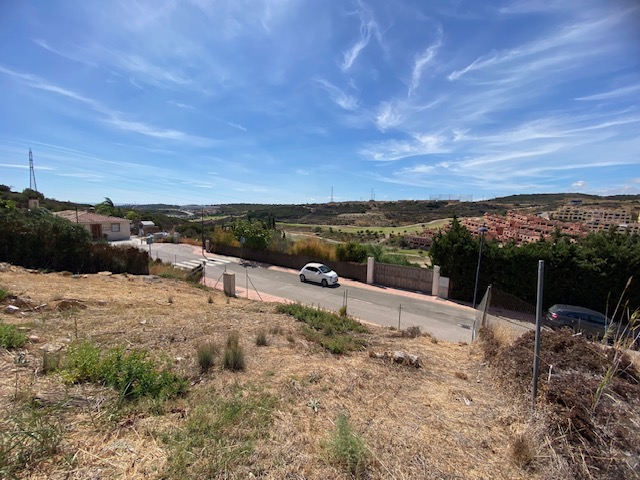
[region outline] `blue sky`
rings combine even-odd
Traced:
[[[634,0],[522,0],[500,1],[456,0],[191,0],[29,1],[0,1],[0,183],[19,191],[29,186],[28,151],[32,148],[38,189],[48,197],[94,204],[109,196],[115,203],[309,203],[335,201],[419,199],[446,197],[480,200],[510,194],[576,192],[604,195],[640,193],[640,5]]]

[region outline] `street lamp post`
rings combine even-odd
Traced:
[[[480,242],[476,273],[475,282],[473,301],[473,308],[477,307],[476,306],[477,293],[479,277],[481,261],[483,244],[484,236],[488,229],[483,225],[477,230],[480,235]]]
[[[204,208],[202,208],[201,221],[201,240],[202,254],[204,255],[205,248],[205,244],[204,225]]]

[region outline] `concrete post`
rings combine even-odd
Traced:
[[[223,289],[226,296],[232,297],[236,297],[235,288],[235,273],[229,272],[223,272]]]
[[[433,270],[433,278],[431,294],[433,296],[438,296],[439,291],[440,273],[440,266],[436,265],[434,265]]]
[[[367,278],[366,283],[369,284],[373,284],[374,282],[374,275],[375,261],[374,257],[368,257],[367,264]]]

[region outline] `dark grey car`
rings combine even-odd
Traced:
[[[550,307],[546,315],[546,324],[552,328],[561,328],[566,327],[570,328],[575,332],[581,332],[589,338],[603,338],[611,322],[604,314],[587,308],[577,306],[557,304]]]

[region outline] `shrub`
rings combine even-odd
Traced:
[[[259,346],[267,346],[268,344],[266,332],[265,333],[262,329],[261,331],[259,331],[256,337],[256,345]]]
[[[310,238],[298,241],[294,244],[291,253],[295,255],[305,255],[318,260],[335,260],[335,248],[333,245],[316,238]]]
[[[26,343],[27,339],[26,335],[21,332],[19,332],[15,326],[10,324],[0,323],[0,347],[8,349],[16,348],[20,348]]]
[[[242,348],[239,344],[238,334],[234,332],[229,334],[227,338],[223,360],[223,368],[234,371],[239,371],[244,370],[245,366],[244,353]]]
[[[403,335],[403,336],[407,336],[411,338],[415,338],[421,335],[421,330],[420,326],[411,326],[404,330]]]
[[[200,368],[201,373],[206,373],[214,364],[215,357],[218,353],[218,348],[214,343],[210,342],[200,343],[196,348],[196,352],[198,364]]]
[[[366,328],[355,320],[322,310],[304,306],[300,304],[282,304],[277,307],[277,311],[281,313],[286,313],[293,316],[298,320],[306,324],[303,329],[303,333],[306,339],[319,344],[324,348],[334,354],[340,354],[359,349],[366,343],[362,340],[349,335],[353,332],[362,333],[367,332]]]
[[[172,398],[186,391],[186,383],[184,379],[164,369],[160,370],[153,361],[147,358],[147,352],[142,350],[134,350],[126,353],[123,347],[112,348],[103,353],[98,346],[87,342],[83,342],[69,346],[63,369],[63,377],[69,383],[80,383],[84,382],[99,383],[113,387],[119,392],[121,398],[134,400],[143,397],[158,399]]]
[[[363,245],[359,243],[354,242],[350,242],[346,244],[341,244],[336,247],[336,255],[339,261],[347,261],[359,263],[364,262],[367,258],[367,248]]]
[[[367,451],[365,443],[350,425],[347,418],[344,414],[340,414],[337,420],[335,429],[332,433],[329,440],[323,445],[331,460],[335,462],[342,467],[351,475],[357,478],[363,477],[365,473],[367,457]]]
[[[2,302],[8,298],[9,296],[9,291],[1,287],[0,288],[0,302]]]

